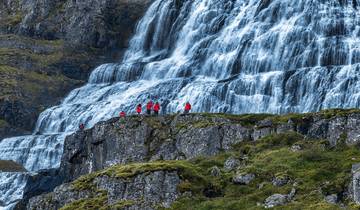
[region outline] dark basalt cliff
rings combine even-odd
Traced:
[[[143,15],[152,0],[136,0],[132,1],[122,0],[90,0],[84,1],[62,0],[5,0],[0,2],[0,140],[4,137],[26,133],[32,130],[38,114],[46,108],[59,102],[67,92],[82,84],[88,77],[90,71],[98,65],[103,63],[119,61],[133,32],[137,22]]]
[[[337,208],[345,205],[351,209],[357,205],[359,189],[357,166],[352,164],[359,162],[360,114],[359,110],[329,110],[313,114],[292,114],[283,116],[271,115],[238,115],[204,114],[179,115],[155,117],[134,116],[98,123],[94,128],[76,133],[66,138],[60,173],[68,184],[59,185],[53,192],[30,199],[27,209],[82,209],[157,209],[161,208],[182,209],[198,209],[201,205],[221,209],[245,209],[257,206],[261,209],[280,205],[287,209],[315,206],[321,208]],[[313,198],[306,197],[311,193]]]

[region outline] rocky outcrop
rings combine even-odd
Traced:
[[[0,139],[10,136],[30,133],[33,128],[39,113],[45,108],[57,104],[69,91],[82,84],[88,77],[90,71],[98,65],[109,62],[119,62],[138,21],[143,15],[152,0],[119,1],[105,0],[89,0],[83,1],[61,0],[5,0],[0,2]],[[5,123],[1,123],[2,119]]]
[[[58,187],[51,193],[32,198],[27,205],[27,209],[37,209],[41,210],[48,209],[58,209],[62,207],[70,209],[77,209],[82,206],[84,209],[87,205],[92,204],[91,208],[102,207],[108,207],[108,209],[155,209],[159,207],[169,207],[177,199],[179,195],[177,187],[180,182],[180,177],[176,171],[167,171],[160,170],[149,172],[145,171],[134,176],[121,178],[112,176],[108,174],[105,175],[101,174],[93,178],[85,177],[72,184],[65,184]],[[82,199],[82,204],[75,201]]]
[[[360,119],[360,114],[351,112],[341,115],[325,116],[321,113],[312,115],[286,116],[267,116],[255,123],[243,116],[209,115],[204,114],[151,117],[128,117],[124,119],[117,118],[97,124],[94,128],[76,133],[66,138],[63,155],[61,169],[68,181],[73,180],[81,175],[103,169],[117,163],[144,162],[152,160],[170,160],[189,159],[201,156],[213,156],[222,151],[231,149],[234,144],[246,141],[255,141],[260,138],[275,133],[298,132],[306,136],[306,138],[327,139],[332,146],[341,141],[351,144],[357,143],[360,139],[360,123],[356,124]],[[259,118],[258,114],[253,117]],[[264,121],[268,121],[265,126]]]
[[[351,171],[352,173],[352,178],[350,183],[349,192],[350,196],[352,199],[356,204],[360,204],[360,163],[356,164],[354,164]]]

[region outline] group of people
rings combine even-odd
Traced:
[[[153,112],[155,116],[159,115],[160,109],[160,103],[158,102],[157,101],[154,105],[153,101],[150,100],[146,105],[145,107],[146,109],[146,113],[147,115],[151,115],[152,113]],[[184,114],[186,114],[190,112],[191,108],[191,105],[188,101],[185,105],[184,110]],[[136,112],[139,116],[142,112],[142,104],[138,104],[136,107]],[[121,111],[120,113],[120,117],[125,117],[126,115],[125,111]]]
[[[152,113],[153,112],[155,116],[159,115],[160,109],[160,104],[161,103],[157,102],[155,104],[150,100],[146,105],[146,113],[147,115],[151,115]],[[188,102],[186,102],[184,109],[184,114],[188,114],[192,108],[190,103]],[[142,104],[138,104],[136,107],[136,112],[139,116],[142,112]],[[125,111],[121,111],[119,115],[120,115],[121,119],[122,118],[126,117],[126,113]],[[79,126],[79,128],[80,130],[84,130],[85,126],[82,122]]]

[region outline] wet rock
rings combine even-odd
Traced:
[[[224,166],[224,170],[228,172],[236,169],[240,164],[240,160],[234,157],[230,157],[225,161]]]
[[[247,174],[241,173],[243,174],[236,174],[233,178],[233,182],[236,184],[248,185],[251,181],[255,179],[255,175],[253,174]]]
[[[211,168],[210,172],[211,176],[215,177],[219,177],[221,174],[221,170],[216,166],[215,166]]]

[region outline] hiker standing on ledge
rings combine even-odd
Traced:
[[[188,114],[190,112],[191,108],[191,105],[188,101],[185,105],[184,114]]]
[[[156,102],[154,106],[154,114],[157,116],[158,115],[160,110],[160,106],[159,102]]]
[[[85,127],[83,123],[82,122],[79,126],[79,128],[82,132],[83,131]]]
[[[151,115],[151,111],[153,107],[153,103],[151,100],[147,103],[146,107],[146,111],[147,115]]]
[[[140,115],[142,111],[142,105],[140,104],[138,104],[136,108],[136,111],[138,115]]]
[[[126,113],[123,111],[120,112],[120,117],[123,118],[126,116]]]

